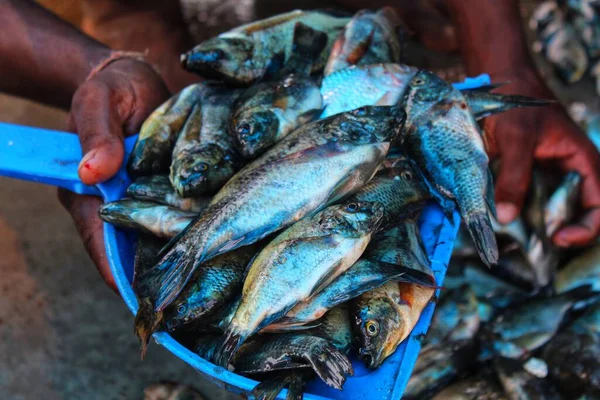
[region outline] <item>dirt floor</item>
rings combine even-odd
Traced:
[[[145,361],[139,361],[138,342],[132,332],[132,317],[121,299],[105,287],[85,252],[68,215],[59,205],[53,188],[4,178],[0,178],[0,317],[0,398],[10,400],[53,399],[141,399],[143,388],[149,384],[164,379],[179,381],[197,386],[210,400],[236,398],[210,383],[183,362],[159,346],[152,346]],[[62,112],[8,96],[0,96],[0,121],[64,130],[66,115]],[[554,80],[552,87],[567,101],[589,96],[581,92],[586,85],[590,94],[590,81],[568,91]],[[430,60],[430,55],[422,55],[421,59]]]

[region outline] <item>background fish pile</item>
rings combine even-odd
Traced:
[[[546,105],[544,100],[490,93],[495,85],[461,92],[433,73],[401,64],[403,26],[390,8],[377,11],[361,11],[352,18],[318,11],[295,11],[236,28],[204,42],[181,57],[184,68],[214,79],[187,87],[158,108],[143,125],[127,167],[134,179],[125,199],[102,206],[100,217],[121,227],[141,231],[135,259],[133,286],[139,304],[134,331],[141,340],[143,357],[152,332],[165,330],[205,359],[262,381],[254,393],[269,399],[288,386],[291,399],[301,397],[305,383],[316,375],[331,387],[340,388],[353,370],[348,355],[353,347],[368,367],[377,368],[407,338],[441,282],[436,282],[417,227],[420,213],[427,202],[437,202],[448,215],[458,208],[476,252],[486,266],[498,263],[498,250],[493,222],[495,212],[492,178],[478,119],[516,107]]]
[[[441,296],[421,352],[405,393],[405,398],[465,399],[600,399],[600,244],[581,250],[568,252],[553,246],[547,238],[572,218],[580,181],[579,174],[570,173],[557,185],[548,174],[536,170],[528,205],[520,218],[506,226],[495,226],[501,252],[498,266],[488,271],[473,257],[476,253],[464,231],[459,236]]]
[[[568,83],[578,82],[588,73],[596,79],[596,90],[600,95],[600,2],[596,0],[552,0],[541,3],[534,12],[530,20],[530,27],[538,34],[538,40],[534,46],[534,50],[542,53],[547,60],[552,64],[558,76]]]

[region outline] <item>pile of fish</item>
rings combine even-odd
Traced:
[[[577,173],[569,173],[557,186],[550,175],[537,170],[526,209],[516,221],[505,226],[495,225],[501,252],[498,266],[489,270],[476,259],[476,251],[465,232],[461,232],[434,316],[404,396],[409,399],[504,399],[517,400],[540,399],[600,399],[600,243],[585,249],[567,251],[553,246],[548,238],[561,226],[572,218],[581,179]]]
[[[558,76],[566,82],[571,83],[580,81],[587,72],[596,79],[596,90],[600,95],[600,2],[596,0],[551,0],[543,2],[537,6],[530,20],[530,28],[536,32],[538,39],[534,45],[534,50],[541,53],[553,66]]]
[[[209,361],[263,381],[254,391],[269,399],[287,385],[291,396],[301,397],[305,383],[316,376],[338,390],[353,371],[348,355],[353,348],[369,367],[377,368],[409,335],[437,287],[419,232],[419,215],[427,202],[437,202],[448,215],[457,207],[483,264],[495,265],[499,258],[492,220],[495,213],[492,178],[478,119],[516,107],[548,105],[548,101],[490,93],[495,86],[461,92],[433,73],[402,64],[402,24],[392,10],[362,11],[350,18],[321,11],[294,11],[236,28],[204,42],[181,57],[184,68],[213,79],[187,87],[158,108],[143,125],[128,165],[133,180],[125,199],[103,205],[99,214],[106,222],[141,232],[135,260],[133,283],[139,306],[134,325],[144,354],[151,334],[164,330]]]

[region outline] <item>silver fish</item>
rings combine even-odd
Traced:
[[[146,273],[155,275],[157,282],[163,282],[156,289],[153,302],[157,310],[161,310],[175,298],[199,264],[217,255],[255,242],[344,197],[356,191],[372,177],[388,151],[391,141],[400,131],[405,113],[398,107],[368,107],[303,126],[285,138],[263,155],[240,171],[217,193],[204,213],[170,247],[158,264]]]
[[[167,175],[153,175],[149,176],[143,176],[136,179],[127,189],[126,195],[137,200],[141,200],[150,201],[174,207],[184,211],[199,213],[203,211],[210,202],[210,198],[206,197],[197,197],[183,198],[178,195],[173,188]]]
[[[157,204],[152,202],[124,199],[102,205],[99,210],[100,217],[105,221],[122,228],[138,230],[163,238],[172,238],[180,233],[197,217],[196,213],[184,211],[168,206]]]
[[[362,66],[353,66],[336,72],[324,78],[321,84],[321,90],[324,108],[321,118],[325,118],[342,112],[346,112],[363,106],[374,105],[390,105],[397,104],[405,92],[409,82],[417,72],[416,68],[400,64],[377,64]]]
[[[366,248],[383,215],[383,207],[378,203],[349,203],[344,205],[331,206],[311,217],[305,218],[293,225],[270,242],[256,257],[249,268],[242,292],[242,300],[225,334],[225,338],[217,359],[219,365],[227,365],[233,354],[246,339],[290,311],[295,305],[317,293],[354,264]]]
[[[430,185],[434,195],[443,203],[454,199],[482,260],[488,266],[496,264],[498,260],[498,248],[488,212],[495,214],[492,177],[488,165],[488,160],[481,132],[469,109],[464,96],[451,85],[428,71],[420,70],[411,81],[402,102],[407,112],[406,126],[402,138],[402,145],[416,162]]]

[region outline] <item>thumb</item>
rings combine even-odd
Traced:
[[[528,157],[519,152],[513,151],[503,153],[500,163],[500,168],[496,184],[496,190],[495,197],[498,221],[503,224],[513,221],[520,213],[523,206],[531,179],[533,160],[532,156]]]
[[[83,183],[91,185],[105,181],[115,175],[122,165],[124,154],[123,140],[124,134],[123,130],[124,122],[127,116],[123,114],[130,109],[122,104],[125,96],[113,96],[109,87],[104,83],[91,80],[83,84],[78,90],[73,98],[72,106],[69,123],[71,129],[78,133],[84,156],[80,163],[78,172]]]

